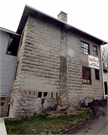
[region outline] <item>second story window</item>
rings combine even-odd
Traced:
[[[93,44],[93,51],[94,55],[98,55],[97,46],[94,46]]]
[[[19,39],[20,41],[19,37],[13,37],[15,38],[11,37],[10,37],[7,48],[6,53],[6,54],[10,55],[17,56],[17,52],[19,43]]]
[[[85,54],[89,54],[89,44],[82,41],[81,42],[81,52]]]

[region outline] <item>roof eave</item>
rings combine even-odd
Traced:
[[[73,28],[74,30],[79,31],[79,32],[91,37],[95,39],[100,42],[100,46],[102,44],[107,44],[108,42],[105,41],[94,36],[90,34],[75,27],[62,21],[47,14],[42,12],[27,5],[25,5],[25,7],[20,21],[17,31],[18,34],[21,34],[27,20],[29,16],[34,16],[32,15],[38,14],[44,17],[46,17],[52,19],[57,22],[64,26],[65,29],[69,29],[68,30]]]
[[[13,31],[6,29],[2,27],[0,27],[0,30],[5,32],[11,35],[13,35],[19,37],[21,36],[17,33]]]

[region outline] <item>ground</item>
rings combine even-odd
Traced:
[[[101,100],[95,100],[88,105],[91,107],[94,114],[94,117],[83,123],[82,124],[68,130],[61,133],[62,134],[81,134],[79,135],[84,134],[92,134],[92,135],[96,134],[100,135],[98,134],[102,135],[103,134],[108,134],[108,130],[106,129],[108,129],[107,120],[107,100],[103,100],[105,99]]]

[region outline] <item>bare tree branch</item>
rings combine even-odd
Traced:
[[[108,64],[108,45],[103,45],[102,48],[102,55],[103,67],[106,68]]]

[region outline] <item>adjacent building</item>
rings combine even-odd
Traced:
[[[18,45],[20,38],[19,34],[16,33],[6,29],[0,27],[0,94],[1,108],[0,106],[1,112],[0,110],[1,117],[6,117],[8,115],[9,107],[8,105],[9,101],[10,93],[12,86],[13,79],[15,68],[16,61],[17,57],[16,58],[17,54]]]
[[[102,68],[100,46],[106,42],[91,35],[72,26],[67,23],[67,14],[61,11],[58,16],[58,19],[52,17],[35,9],[34,9],[29,6],[25,6],[25,8],[22,16],[16,33],[21,36],[18,48],[17,55],[15,70],[11,91],[10,101],[9,116],[15,117],[20,116],[31,115],[36,112],[39,113],[43,110],[50,108],[56,108],[59,110],[66,109],[70,107],[76,107],[80,106],[80,103],[83,98],[84,97],[89,103],[95,99],[101,99],[104,97],[103,86]]]

